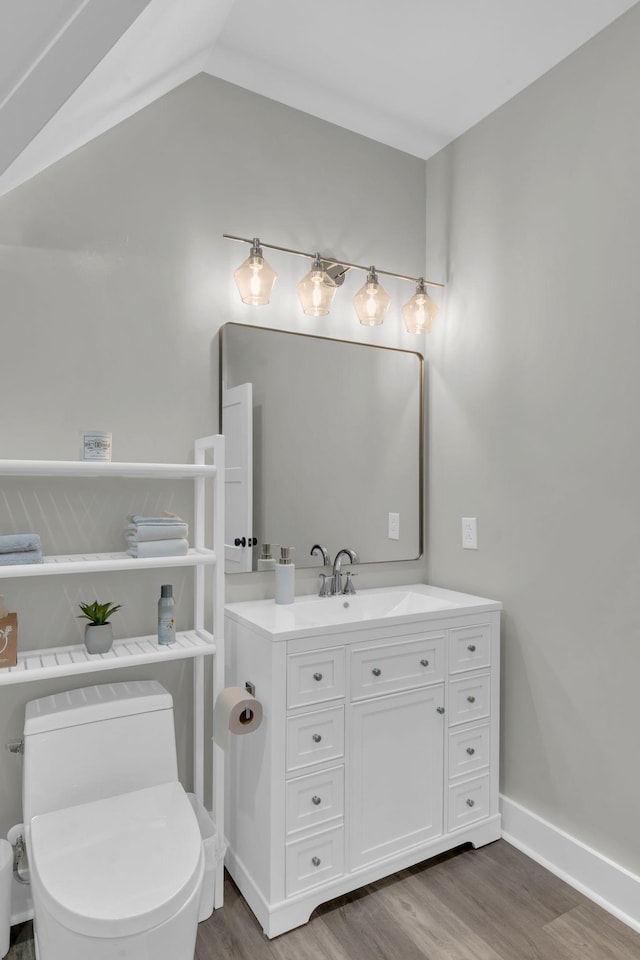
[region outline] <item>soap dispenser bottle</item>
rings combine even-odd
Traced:
[[[271,552],[271,544],[263,542],[261,555],[257,562],[257,571],[274,570],[276,566],[276,561]]]
[[[290,551],[295,548],[282,545],[280,549],[281,554],[276,565],[275,574],[276,583],[275,588],[275,602],[279,604],[290,604],[294,602],[295,590],[295,567],[290,556]]]

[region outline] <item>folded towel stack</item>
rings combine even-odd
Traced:
[[[125,532],[128,547],[127,552],[130,556],[139,558],[143,557],[182,556],[188,554],[188,525],[181,518],[171,514],[164,514],[160,516],[147,516],[133,515],[128,518],[129,522]]]
[[[41,542],[39,534],[13,534],[0,536],[0,565],[8,565],[42,563],[42,557]]]

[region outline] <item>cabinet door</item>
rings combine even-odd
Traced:
[[[443,704],[443,684],[436,686],[378,698],[354,704],[351,709],[349,820],[350,834],[350,868],[355,869],[440,835],[443,828],[443,774],[444,726],[442,714],[437,711]]]

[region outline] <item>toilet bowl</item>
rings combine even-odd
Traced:
[[[37,960],[193,960],[204,871],[204,851],[199,825],[188,796],[176,778],[155,782],[175,769],[175,739],[172,730],[172,707],[169,695],[154,682],[88,688],[28,703],[25,724],[25,809],[25,836],[29,858],[34,908],[34,926]],[[104,751],[111,740],[110,749],[103,754],[103,763],[113,770],[119,792],[110,795],[109,779],[103,776],[98,787],[79,781],[82,754],[92,742]],[[54,802],[41,791],[53,773],[52,751],[57,756],[59,781],[73,769],[66,788],[58,783]],[[153,734],[163,734],[164,747],[154,739],[153,752],[145,757],[145,745]],[[136,772],[132,759],[136,756],[141,769]],[[171,716],[171,736],[167,722],[167,710]],[[123,790],[124,780],[130,781],[131,789]]]
[[[43,960],[101,960],[105,958],[182,958],[193,958],[204,863],[199,829],[186,794],[176,782],[49,813],[33,819],[30,824],[31,876],[37,915],[38,950]],[[179,941],[167,948],[167,937]]]

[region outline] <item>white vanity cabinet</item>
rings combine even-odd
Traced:
[[[231,736],[227,757],[227,867],[269,937],[306,922],[316,905],[465,842],[478,846],[498,838],[499,603],[426,586],[415,586],[362,592],[353,597],[303,598],[284,608],[268,601],[229,604],[225,615],[227,685],[253,684],[265,711],[262,726],[249,736]]]
[[[349,793],[349,863],[353,870],[415,845],[424,843],[443,832],[443,794],[442,787],[444,708],[444,634],[439,632],[415,639],[384,643],[378,642],[356,645],[350,652],[351,678]]]

